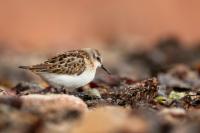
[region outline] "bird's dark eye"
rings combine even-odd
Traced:
[[[98,57],[95,58],[100,62],[101,62],[101,59]]]

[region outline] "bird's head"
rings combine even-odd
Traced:
[[[111,74],[109,70],[104,66],[102,60],[102,56],[99,51],[95,49],[87,48],[87,49],[89,52],[92,59],[98,68],[99,67],[100,67],[109,74]]]

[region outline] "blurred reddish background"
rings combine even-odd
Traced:
[[[11,47],[15,50],[23,52],[33,50],[45,50],[48,46],[48,50],[61,49],[63,45],[67,48],[86,47],[97,43],[100,44],[107,44],[111,41],[117,41],[121,39],[127,39],[145,42],[144,44],[149,45],[149,43],[167,35],[174,35],[178,37],[183,41],[190,42],[200,41],[200,29],[199,31],[200,18],[199,14],[200,10],[200,1],[196,0],[168,0],[164,1],[158,0],[150,0],[152,1],[142,0],[138,1],[134,0],[80,0],[73,1],[67,0],[56,1],[42,0],[37,1],[33,0],[22,0],[18,1],[14,0],[0,0],[0,42],[1,40],[0,49],[7,49]]]

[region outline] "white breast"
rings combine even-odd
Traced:
[[[83,73],[77,76],[75,75],[68,75],[60,74],[44,73],[39,73],[40,76],[47,82],[54,87],[58,88],[61,87],[65,87],[67,89],[73,89],[81,87],[87,84],[93,80],[95,76],[96,70],[97,69],[88,69],[88,70],[86,69]]]

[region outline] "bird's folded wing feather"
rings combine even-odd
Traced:
[[[28,69],[35,72],[46,72],[60,74],[76,75],[80,75],[85,69],[85,63],[84,59],[80,56],[80,57],[75,56],[77,55],[70,55],[62,54],[48,60],[41,64],[30,66]]]

